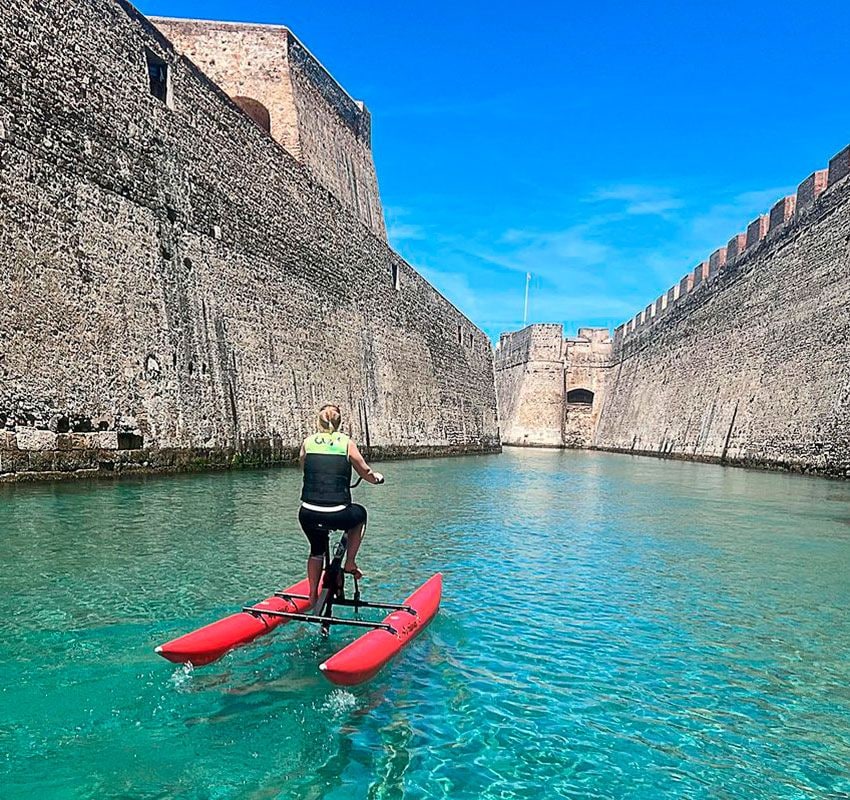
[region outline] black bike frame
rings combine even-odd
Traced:
[[[342,563],[348,547],[348,532],[343,531],[331,558],[329,552],[326,556],[324,575],[318,601],[311,614],[295,612],[274,611],[251,606],[243,607],[242,611],[257,616],[270,616],[321,624],[323,634],[327,635],[330,625],[337,624],[386,630],[394,634],[396,629],[385,623],[351,620],[332,617],[333,605],[352,607],[357,611],[360,607],[390,610],[401,610],[417,617],[417,610],[407,605],[361,601],[358,580],[354,577],[355,589],[353,599],[345,598],[345,574],[342,568]],[[308,595],[303,595],[284,592],[275,592],[274,596],[288,600],[309,599]],[[355,489],[362,480],[362,476],[350,487]]]

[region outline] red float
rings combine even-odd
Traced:
[[[396,610],[382,621],[392,628],[394,632],[383,629],[369,631],[323,662],[319,668],[328,680],[338,685],[355,685],[369,680],[406,645],[422,631],[435,615],[439,607],[442,590],[442,574],[436,573],[404,601],[404,605],[416,610],[416,615],[404,610]]]

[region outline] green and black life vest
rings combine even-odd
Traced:
[[[311,435],[303,442],[306,455],[304,466],[304,480],[301,498],[302,502],[322,506],[334,506],[351,503],[351,495],[350,488],[352,469],[348,456],[349,437],[339,432],[329,433],[319,433]]]

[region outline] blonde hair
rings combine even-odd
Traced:
[[[326,404],[320,408],[317,418],[317,423],[318,431],[332,433],[337,431],[341,424],[341,412],[339,406],[332,404]]]

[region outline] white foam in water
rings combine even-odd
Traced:
[[[334,689],[322,704],[321,711],[328,712],[336,716],[346,713],[357,707],[357,700],[354,694],[347,690],[343,689]]]
[[[170,678],[170,682],[175,688],[180,689],[184,688],[191,683],[194,672],[194,667],[191,662],[187,662],[187,663],[179,665],[172,674]]]

